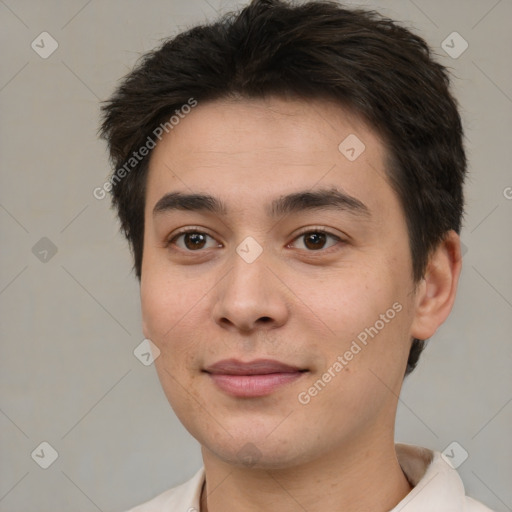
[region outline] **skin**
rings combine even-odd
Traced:
[[[356,117],[331,102],[271,98],[226,100],[198,104],[157,146],[151,156],[147,183],[141,297],[144,334],[162,351],[155,363],[165,394],[179,419],[201,445],[206,474],[206,486],[201,511],[219,512],[235,508],[245,511],[389,511],[412,489],[397,462],[394,446],[394,426],[396,409],[412,337],[428,339],[448,316],[454,300],[461,264],[459,237],[451,231],[432,255],[423,280],[414,284],[406,223],[400,203],[385,174],[385,148],[378,135]],[[298,379],[261,398],[233,397],[218,389],[204,368],[227,357],[247,361],[266,357],[308,370]],[[266,207],[274,198],[302,190],[330,189],[335,187],[365,204],[369,215],[330,209],[307,210],[275,218],[268,215]],[[397,302],[403,307],[322,390],[305,405],[298,401],[298,393],[308,390],[366,328],[371,326]],[[199,211],[168,211],[153,215],[153,207],[165,193],[207,193],[221,199],[228,209],[225,215]],[[337,147],[351,133],[365,143],[365,151],[354,161],[349,161]],[[235,250],[250,235],[264,250],[256,260],[248,264]],[[185,237],[173,238],[181,227],[210,235],[199,250]],[[320,228],[332,234],[317,249],[301,231],[316,232]],[[252,449],[252,461],[242,455]]]

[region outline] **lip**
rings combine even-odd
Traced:
[[[280,388],[302,377],[306,370],[274,360],[266,359],[259,359],[248,362],[244,362],[234,359],[228,359],[217,362],[204,370],[220,390],[232,396],[239,397],[259,397],[268,395]]]

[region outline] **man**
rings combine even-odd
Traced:
[[[248,7],[213,24],[193,28],[146,55],[103,108],[102,136],[107,140],[115,170],[110,180],[114,204],[133,252],[136,274],[140,282],[144,334],[152,343],[158,375],[170,403],[183,425],[201,444],[204,466],[190,481],[132,510],[137,511],[376,511],[482,511],[490,510],[465,495],[460,477],[439,452],[394,443],[394,421],[403,378],[414,369],[424,343],[447,318],[454,302],[461,266],[460,233],[466,165],[460,118],[445,69],[433,60],[423,39],[374,12],[345,9],[334,3],[311,2],[296,7],[278,0],[254,0]]]

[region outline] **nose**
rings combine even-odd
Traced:
[[[213,313],[215,322],[224,329],[247,332],[261,328],[272,329],[284,325],[288,319],[290,302],[287,297],[286,289],[275,275],[275,269],[271,271],[268,259],[262,254],[255,261],[248,263],[234,252],[230,262],[230,270],[224,279],[220,281],[213,298],[214,302]]]

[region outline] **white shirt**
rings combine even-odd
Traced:
[[[402,469],[413,488],[406,497],[389,512],[493,512],[478,501],[466,496],[462,480],[458,474],[442,456],[440,452],[434,452],[428,449],[404,444],[396,444],[397,458]],[[200,498],[201,490],[205,477],[203,466],[189,481],[165,492],[153,499],[128,511],[129,512],[200,512]]]

